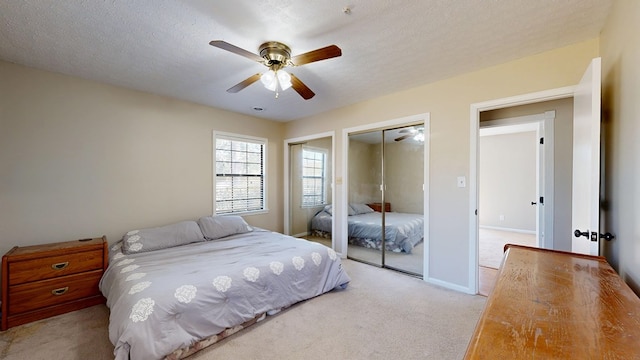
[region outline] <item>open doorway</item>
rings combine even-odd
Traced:
[[[543,194],[544,177],[544,158],[539,156],[540,139],[544,137],[540,133],[541,121],[518,123],[518,118],[499,120],[505,125],[493,126],[480,126],[479,151],[479,233],[478,240],[479,266],[498,270],[502,259],[504,245],[508,243],[529,246],[539,246],[538,238],[543,236],[544,229],[538,229],[541,225],[538,208],[544,206],[538,194]]]
[[[471,293],[479,293],[478,252],[478,148],[481,114],[493,111],[508,111],[512,109],[519,111],[530,106],[548,106],[547,102],[557,101],[565,103],[556,110],[556,121],[549,125],[554,127],[555,139],[545,139],[546,142],[554,147],[553,166],[554,173],[551,178],[556,196],[551,201],[545,193],[546,205],[552,205],[553,212],[545,211],[545,224],[553,224],[553,231],[547,231],[541,246],[548,249],[583,252],[597,255],[600,247],[599,228],[600,196],[598,182],[600,178],[600,146],[601,58],[595,58],[590,62],[581,79],[577,85],[472,104],[470,108],[470,181],[469,262],[469,289]],[[508,115],[502,114],[502,118],[516,115]]]
[[[568,250],[566,242],[556,240],[571,229],[571,185],[573,100],[571,96],[559,99],[481,111],[479,115],[478,146],[477,150],[478,206],[477,254],[478,292],[486,295],[490,290],[503,256],[504,243],[510,243],[554,249]],[[498,176],[511,178],[514,183],[508,184],[496,180]],[[487,156],[494,164],[487,164]],[[487,246],[491,252],[487,255]],[[523,166],[524,161],[529,167]]]

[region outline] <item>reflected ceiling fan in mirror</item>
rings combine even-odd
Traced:
[[[293,67],[341,56],[341,50],[337,45],[332,45],[311,51],[292,57],[290,48],[286,45],[282,43],[274,41],[264,42],[259,48],[259,55],[243,49],[221,40],[215,40],[208,43],[211,45],[245,57],[260,63],[268,67],[268,71],[262,74],[258,73],[253,75],[228,89],[227,92],[236,93],[257,81],[260,80],[266,88],[276,93],[276,99],[280,92],[292,87],[303,99],[308,100],[314,97],[315,93],[293,74],[282,70],[287,67]]]
[[[424,127],[420,126],[421,127],[417,127],[411,126],[413,127],[404,128],[399,130],[399,134],[404,134],[394,139],[397,142],[409,139],[412,139],[419,142],[423,142],[424,140]]]

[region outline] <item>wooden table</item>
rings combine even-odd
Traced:
[[[488,300],[466,352],[465,359],[640,359],[640,300],[622,280],[604,258],[507,244],[505,248],[505,258],[499,271],[496,285]]]

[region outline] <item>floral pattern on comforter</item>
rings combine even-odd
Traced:
[[[109,337],[115,347],[114,352],[116,359],[160,359],[180,348],[186,348],[201,340],[244,323],[263,313],[274,311],[338,288],[345,288],[350,280],[335,252],[324,245],[267,231],[256,231],[213,241],[202,242],[144,253],[125,255],[120,251],[121,241],[111,247],[110,264],[101,281],[100,288],[110,309]]]

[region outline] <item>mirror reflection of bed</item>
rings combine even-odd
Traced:
[[[348,165],[348,198],[350,213],[348,220],[349,241],[347,254],[349,258],[419,276],[423,276],[424,243],[423,239],[424,229],[424,194],[423,190],[424,178],[424,127],[421,123],[410,126],[349,134]],[[385,248],[383,252],[380,245],[384,226]]]
[[[387,264],[395,264],[399,269],[416,274],[422,274],[424,219],[422,214],[391,212],[391,203],[385,203],[385,259]],[[371,203],[367,204],[351,203],[348,207],[348,231],[349,235],[348,242],[349,246],[348,251],[350,257],[369,263],[376,264],[380,261],[382,244],[382,203]],[[314,216],[311,223],[312,236],[319,239],[330,237],[332,216],[332,205],[327,205]]]

